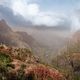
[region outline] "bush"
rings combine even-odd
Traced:
[[[4,53],[0,52],[0,64],[6,65],[7,64],[11,62],[12,61],[9,55],[8,55]]]

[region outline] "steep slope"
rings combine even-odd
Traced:
[[[25,42],[25,44],[27,44],[28,43],[32,47],[32,46],[35,47],[35,46],[38,47],[38,45],[37,45],[38,43],[30,35],[27,34],[27,32],[22,32],[21,31],[19,32],[19,31],[18,32],[15,32],[9,27],[5,20],[2,20],[0,21],[0,36],[1,37],[0,40],[3,43],[3,42],[8,42],[9,45],[9,41],[8,41],[10,39],[10,41],[14,42],[14,44],[16,44],[17,45],[18,43],[17,42],[19,42],[20,45],[20,42]],[[3,40],[3,39],[5,39]],[[4,40],[6,40],[4,41]],[[26,47],[26,45],[25,46]],[[16,40],[16,41],[15,41]],[[13,44],[12,44],[13,45]],[[24,44],[23,44],[24,45]]]
[[[42,53],[41,48],[39,44],[34,38],[27,34],[27,32],[16,31],[18,32],[16,32],[19,36],[20,34],[20,40],[21,40],[28,44],[33,52],[38,54],[35,55],[37,56],[41,55],[38,53]]]
[[[25,47],[30,48],[29,45],[21,40],[20,39],[20,35],[19,35],[16,33],[12,31],[12,30],[4,20],[1,20],[0,23],[0,43],[2,43],[10,46],[19,47]]]
[[[1,20],[0,23],[0,43],[7,44],[5,45],[16,47],[21,47],[21,48],[25,47],[32,50],[35,55],[40,57],[42,55],[43,53],[41,49],[42,49],[38,43],[39,42],[36,42],[34,38],[32,38],[29,34],[28,36],[27,32],[18,32],[20,31],[17,32],[12,30],[4,20]],[[42,54],[40,54],[41,52]]]
[[[11,28],[9,27],[5,21],[6,20],[1,20],[0,23],[0,34],[3,33],[7,33],[5,32],[9,33],[12,32]]]
[[[41,64],[39,60],[32,55],[32,52],[25,48],[16,48],[8,47],[4,45],[0,45],[0,75],[1,73],[0,78],[1,80],[5,79],[6,80],[65,80],[65,79],[61,73],[57,70],[48,66],[46,66],[43,64]]]

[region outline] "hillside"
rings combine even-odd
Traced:
[[[9,46],[20,47],[25,47],[30,48],[28,44],[26,43],[25,43],[19,39],[20,36],[14,32],[12,30],[8,25],[6,22],[7,21],[1,20],[0,23],[0,43],[1,43],[5,44]]]
[[[8,80],[65,80],[62,74],[55,69],[50,67],[43,64],[42,65],[38,58],[35,58],[32,54],[32,53],[29,49],[23,48],[16,48],[8,47],[5,45],[0,45],[0,80],[5,80],[3,79]]]
[[[67,80],[80,80],[80,31],[78,31],[74,33],[70,39],[68,44],[67,44],[66,48],[62,50],[60,55],[59,55],[55,58],[53,59],[52,63],[55,68],[64,73],[65,76]]]
[[[30,49],[33,50],[34,53],[41,53],[41,48],[39,46],[38,42],[36,42],[34,38],[32,38],[29,34],[28,36],[27,32],[20,32],[22,31],[18,32],[20,31],[16,32],[11,29],[11,27],[9,27],[5,20],[1,20],[0,23],[0,43],[7,44],[5,45],[16,47],[21,47],[21,48],[25,47]]]

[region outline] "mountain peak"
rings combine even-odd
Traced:
[[[4,19],[3,19],[1,20],[0,21],[0,31],[3,32],[11,32],[12,31],[10,27],[8,25]]]
[[[0,23],[5,23],[6,25],[6,22],[3,18],[2,20],[1,18]]]

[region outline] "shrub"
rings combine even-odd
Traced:
[[[0,52],[0,64],[6,65],[7,64],[11,62],[12,61],[9,55],[8,55],[4,53]]]

